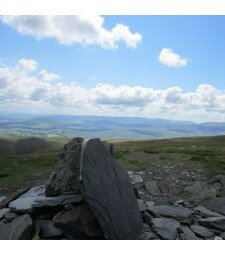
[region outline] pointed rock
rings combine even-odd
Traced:
[[[93,213],[107,239],[139,239],[142,232],[142,221],[134,191],[128,175],[121,165],[116,161],[102,143],[100,139],[90,139],[87,143],[83,151],[81,172],[84,190],[83,192],[85,201]]]

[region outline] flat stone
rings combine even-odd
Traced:
[[[152,227],[155,232],[164,239],[167,240],[174,240],[176,237],[178,233],[178,229],[180,228],[180,223],[177,221],[173,219],[163,218],[154,218],[152,221]]]
[[[29,189],[21,189],[23,190],[19,190],[9,195],[3,199],[0,203],[0,209],[4,208],[4,207],[8,206],[9,203],[17,198],[28,190]]]
[[[186,226],[182,225],[181,228],[180,227],[182,233],[180,235],[180,239],[183,240],[196,240],[198,239],[196,235],[192,232],[188,226]]]
[[[0,240],[26,240],[31,238],[33,227],[33,223],[31,217],[27,214],[26,214],[15,219],[10,223],[6,223],[0,222]]]
[[[81,187],[80,168],[80,164],[82,145],[84,139],[79,137],[69,140],[69,143],[65,145],[63,149],[60,154],[60,158],[46,186],[45,192],[47,196],[64,195],[62,194],[81,193]]]
[[[206,218],[209,217],[218,217],[222,216],[221,214],[213,212],[202,206],[197,206],[199,207],[196,207],[193,209],[195,213],[201,215],[201,216]]]
[[[80,194],[66,195],[62,195],[51,197],[46,197],[45,192],[45,187],[46,186],[42,185],[37,187],[32,188],[15,200],[10,203],[9,207],[12,211],[22,213],[30,213],[34,212],[35,209],[42,208],[40,209],[47,208],[61,206],[71,203],[79,203],[82,201],[82,197]]]
[[[224,216],[225,214],[225,198],[224,198],[214,197],[216,198],[207,199],[201,202],[200,201],[200,205],[201,205],[212,211],[223,214]]]
[[[40,230],[38,234],[41,237],[39,238],[49,239],[58,238],[62,236],[62,231],[54,226],[53,221],[49,220],[44,220],[36,219],[34,222],[36,223],[34,224],[40,226],[36,229],[40,229]]]
[[[121,165],[115,160],[102,143],[100,139],[90,139],[88,141],[83,149],[82,156],[81,176],[83,181],[84,195],[84,199],[94,215],[107,239],[139,239],[142,232],[142,221],[134,191],[128,175]]]
[[[149,181],[145,182],[145,188],[149,194],[158,195],[162,194],[161,193],[161,192],[156,182],[154,181]]]
[[[190,224],[190,229],[198,236],[206,238],[214,237],[215,236],[214,232],[202,226],[195,224],[191,225]]]
[[[200,219],[198,220],[200,224],[206,227],[221,231],[225,231],[225,216],[221,216],[219,217],[211,217]]]
[[[173,218],[177,220],[182,223],[190,224],[193,221],[194,215],[193,211],[189,209],[181,207],[177,207],[166,205],[161,205],[157,206],[153,206],[149,208],[148,207],[148,211],[157,217],[166,217]]]
[[[59,213],[55,215],[53,219],[54,223],[54,225],[60,229],[64,234],[64,235],[70,239],[85,238],[96,238],[102,236],[103,236],[102,232],[93,214],[90,210],[85,204],[82,204],[75,207],[68,211],[59,212]]]
[[[9,211],[11,210],[8,208],[2,208],[4,209],[0,209],[0,220],[3,219],[5,214]]]
[[[216,196],[218,192],[216,188],[213,188],[209,186],[209,185],[204,182],[201,182],[197,181],[192,185],[185,188],[184,191],[190,196],[189,199],[197,203],[206,199],[216,197]]]

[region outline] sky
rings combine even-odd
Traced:
[[[38,112],[48,114],[79,114],[113,116],[132,116],[197,121],[195,122],[225,121],[225,16],[59,16],[0,16],[0,111],[30,112]]]

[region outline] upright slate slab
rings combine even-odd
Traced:
[[[103,144],[100,139],[91,139],[85,142],[82,150],[81,167],[81,174],[83,182],[83,196],[88,206],[92,211],[107,239],[139,239],[142,231],[142,221],[134,191],[128,175],[121,165],[116,161]]]

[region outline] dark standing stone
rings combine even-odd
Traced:
[[[10,223],[4,223],[0,222],[0,240],[26,240],[31,238],[33,227],[33,223],[31,217],[27,214],[24,215],[15,219]]]
[[[68,210],[60,212],[54,216],[53,221],[54,221],[54,225],[60,229],[64,234],[64,235],[70,239],[83,238],[95,238],[103,236],[102,232],[93,214],[90,210],[85,204],[81,204],[81,205],[75,207],[70,210]]]
[[[60,154],[60,159],[51,176],[50,179],[46,185],[46,191],[45,189],[46,196],[52,196],[65,194],[76,193],[80,193],[81,191],[80,167],[80,163],[82,146],[83,138],[78,137],[73,139],[67,144],[64,147]]]
[[[107,239],[139,239],[142,232],[142,221],[134,191],[128,175],[121,165],[115,160],[99,139],[90,139],[87,143],[83,150],[82,155],[81,175],[83,180],[84,196],[88,206],[92,211]]]

